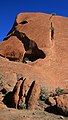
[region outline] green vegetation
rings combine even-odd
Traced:
[[[56,94],[59,95],[63,94],[64,92],[64,90],[59,88],[59,87],[55,89]]]
[[[26,104],[23,102],[22,102],[19,107],[19,109],[26,109]]]
[[[16,62],[20,62],[19,58],[18,58],[14,61]]]
[[[45,101],[45,100],[48,95],[46,91],[44,86],[42,85],[40,85],[40,90],[41,90],[39,98],[39,100],[44,101]]]
[[[3,83],[2,79],[0,77],[0,85],[4,84]]]
[[[0,76],[0,85],[4,84],[3,83],[3,79],[1,74]]]
[[[25,57],[23,61],[23,62],[27,63],[29,61],[28,57]]]
[[[0,76],[0,91],[3,85],[3,77],[1,73]]]

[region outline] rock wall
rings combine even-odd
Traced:
[[[13,74],[13,72],[16,74],[23,74],[23,76],[30,79],[31,80],[36,80],[40,82],[40,84],[44,85],[46,89],[47,88],[50,89],[54,89],[58,87],[58,86],[62,88],[67,88],[68,86],[68,47],[67,48],[68,42],[68,33],[67,35],[68,27],[67,29],[68,23],[68,18],[66,18],[59,16],[53,16],[52,18],[52,22],[54,29],[54,38],[55,39],[51,40],[51,31],[50,29],[51,25],[51,21],[50,19],[51,15],[46,14],[42,13],[22,13],[18,14],[14,23],[13,27],[6,37],[3,42],[0,43],[0,57],[1,55],[0,64],[0,70],[5,72],[6,68],[8,72],[10,70]],[[28,57],[30,59],[24,62],[13,62],[7,61],[5,59],[6,58],[9,58],[9,60],[18,61],[16,60],[23,61],[24,56]],[[26,39],[24,39],[24,34],[29,41],[28,44],[28,49],[25,49],[24,45],[26,42],[27,44]],[[31,45],[32,46],[32,42],[36,45],[35,49],[31,47],[31,50],[29,46]],[[38,58],[31,61],[31,57]],[[43,52],[43,57],[38,57],[41,56]],[[14,50],[14,54],[12,54],[13,52]],[[5,65],[4,62],[5,60],[6,62],[5,61]],[[23,33],[23,38],[22,36]],[[24,63],[26,62],[27,64]],[[6,57],[4,58],[2,57]],[[7,68],[6,66],[7,64]],[[41,52],[38,52],[39,51]],[[5,70],[4,69],[5,67]]]

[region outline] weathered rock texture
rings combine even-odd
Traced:
[[[64,114],[62,115],[67,115],[68,117],[68,94],[64,94],[59,96],[58,95],[55,99],[56,101],[56,105],[60,113]]]
[[[28,92],[26,98],[26,102],[25,100],[26,104],[26,108],[30,110],[34,111],[36,104],[40,94],[40,87],[38,83],[34,81],[33,81]]]
[[[24,105],[26,98],[29,88],[30,84],[28,80],[25,78],[22,83],[20,90],[20,95],[19,106],[23,105],[21,104],[23,103]]]
[[[21,61],[23,57],[24,51],[23,44],[19,41],[18,40],[15,36],[11,36],[7,42],[7,40],[2,42],[1,44],[0,42],[0,55],[3,57],[5,57],[9,59],[10,60],[14,61],[19,59]]]
[[[30,84],[31,83],[28,83],[26,79],[23,79],[23,77],[19,79],[16,84],[12,92],[12,96],[10,96],[11,98],[11,105],[12,103],[11,107],[13,107],[17,109],[18,108],[22,108],[26,107],[27,109],[34,110],[38,99],[40,94],[40,87],[38,83],[34,81]],[[7,105],[9,102],[9,100],[7,100]],[[24,106],[25,105],[27,106]]]
[[[68,18],[66,18],[59,16],[53,16],[52,19],[53,26],[55,31],[54,32],[54,38],[55,39],[51,40],[51,36],[50,29],[51,23],[49,19],[51,15],[49,15],[42,13],[20,13],[16,18],[15,22],[13,26],[13,27],[4,40],[4,41],[0,43],[0,73],[3,74],[5,79],[4,81],[7,82],[7,78],[5,72],[5,70],[8,74],[8,78],[9,78],[10,73],[12,75],[13,73],[17,75],[18,74],[22,74],[24,77],[29,79],[29,81],[36,80],[41,84],[45,86],[45,88],[50,90],[53,89],[53,90],[58,87],[63,88],[63,89],[68,87],[68,46],[68,23]],[[12,62],[8,60],[18,61],[17,60],[25,62],[25,58],[29,58],[27,59],[32,62],[30,62],[26,64],[21,62]],[[13,79],[11,80],[8,79],[11,85],[11,81],[13,81]],[[14,88],[14,83],[13,86]],[[6,59],[7,58],[9,59]]]
[[[17,101],[14,102],[17,109],[19,97],[21,98],[21,101],[25,101],[25,97],[23,99],[23,95],[25,96],[26,96],[28,89],[28,83],[30,84],[34,81],[39,83],[39,85],[41,85],[45,87],[46,92],[48,91],[50,92],[54,90],[59,87],[60,89],[64,89],[63,90],[68,88],[68,18],[66,18],[59,16],[53,16],[52,18],[52,22],[54,29],[54,38],[55,39],[51,40],[51,33],[50,26],[51,28],[51,23],[50,19],[51,15],[46,14],[42,13],[19,13],[16,18],[13,26],[11,30],[6,37],[1,43],[0,41],[0,89],[1,93],[8,92],[9,92],[4,98],[4,100],[3,100],[5,104],[7,103],[6,98],[7,96],[8,100],[10,98],[9,96],[13,97],[11,92],[8,91],[12,91],[18,79],[18,76],[23,76],[23,78],[26,78],[28,82],[25,84],[27,82],[24,82],[22,90],[22,95],[20,96],[19,95],[19,91],[17,92],[17,96],[13,98]],[[3,98],[1,95],[0,100],[0,104],[1,102],[2,102],[0,105],[1,107],[6,109],[6,110],[3,111],[2,109],[0,110],[2,117],[5,120],[7,120],[7,117],[11,119],[20,119],[20,115],[21,114],[17,113],[21,111],[14,111],[14,115],[12,109],[12,115],[8,115],[9,114],[5,111],[11,112],[4,107],[6,106],[2,106],[4,105],[2,101]],[[60,96],[56,99],[59,110],[61,105],[61,109],[65,115],[68,111],[68,106],[66,101],[68,101],[68,97],[62,96]],[[36,84],[33,89],[32,94],[29,100],[28,105],[31,104],[31,106],[33,110],[35,106],[36,105],[32,106],[34,103],[32,96],[34,96],[33,92],[36,88]],[[62,103],[59,103],[58,99],[62,98]],[[19,84],[19,89],[16,90],[20,90],[20,88],[22,84]],[[26,85],[27,90],[23,89]],[[53,102],[51,99],[51,104],[53,105],[54,100]],[[30,119],[27,115],[26,119]],[[9,106],[10,106],[11,101],[10,99]],[[38,119],[42,118],[38,116]],[[46,119],[50,119],[50,117]],[[36,99],[37,99],[38,95],[37,98],[35,95]],[[31,119],[33,119],[32,116]],[[54,119],[54,118],[55,117],[51,118]],[[62,106],[63,104],[63,108]]]
[[[19,96],[21,85],[23,81],[23,78],[20,78],[16,84],[13,90],[13,92],[12,103],[13,107],[15,107],[17,109],[19,101]]]

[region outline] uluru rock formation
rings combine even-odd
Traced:
[[[51,40],[50,31],[50,25],[51,23],[49,19],[51,15],[49,15],[42,13],[19,13],[21,14],[17,15],[15,22],[11,30],[6,37],[3,42],[0,43],[0,56],[2,56],[8,58],[10,59],[8,60],[16,60],[23,61],[24,59],[24,57],[29,59],[27,60],[31,61],[29,63],[25,65],[24,63],[13,63],[11,62],[1,58],[0,60],[1,65],[0,70],[0,72],[2,68],[6,67],[6,64],[10,64],[10,67],[12,63],[12,73],[13,72],[18,73],[22,71],[23,75],[28,77],[27,73],[29,73],[30,77],[37,80],[41,83],[42,82],[45,86],[46,87],[59,87],[57,86],[63,87],[63,88],[68,86],[68,52],[67,54],[68,49],[67,44],[68,46],[68,40],[67,42],[68,36],[67,31],[68,31],[67,27],[68,23],[68,18],[66,18],[59,16],[53,16],[52,18],[52,22],[55,30],[54,33],[54,38],[55,39]],[[6,61],[5,66],[3,63],[3,66],[1,62],[5,60]],[[7,66],[7,72],[10,69],[8,65]],[[15,64],[15,67],[13,67],[14,66]],[[25,71],[25,75],[24,73]]]
[[[68,44],[68,18],[66,18],[59,16],[53,16],[52,18],[52,22],[50,19],[51,15],[46,14],[42,13],[22,13],[18,14],[15,20],[14,24],[12,28],[8,34],[0,44],[0,77],[1,81],[0,84],[0,88],[1,92],[8,91],[12,90],[14,87],[17,81],[19,76],[23,77],[27,79],[29,83],[32,83],[32,81],[38,81],[39,85],[41,85],[45,87],[46,91],[53,91],[57,88],[59,87],[61,89],[67,89],[68,87]],[[51,39],[51,21],[54,28],[54,35],[53,39]]]

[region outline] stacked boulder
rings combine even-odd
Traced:
[[[56,112],[63,115],[68,116],[68,89],[63,90],[60,94],[55,94],[55,95],[51,97],[52,96],[48,97],[48,98],[46,102],[48,103],[46,104],[49,104],[52,111],[53,111],[54,106],[55,107],[55,111],[53,112],[57,111]]]
[[[25,107],[30,110],[34,110],[39,96],[40,92],[40,88],[39,84],[35,81],[32,82],[30,86],[28,83],[27,81],[26,83],[26,77],[24,80],[23,77],[21,77],[17,82],[13,90],[12,95],[12,106],[17,109],[17,108],[21,108]]]
[[[56,101],[56,105],[60,113],[64,115],[68,116],[68,94],[62,94],[64,95],[56,96],[55,99]]]

